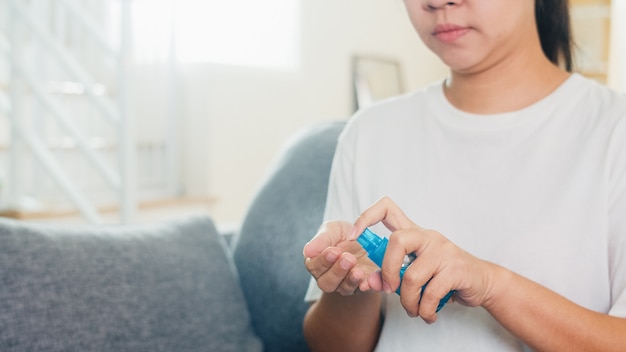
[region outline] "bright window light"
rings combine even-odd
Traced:
[[[297,64],[297,48],[299,33],[299,8],[297,0],[240,0],[236,1],[214,0],[199,1],[195,0],[178,0],[176,4],[175,40],[178,61],[183,63],[206,62],[246,66],[282,69],[293,69]]]
[[[165,60],[172,56],[172,38],[174,38],[176,59],[181,63],[194,63],[203,62],[278,69],[295,69],[298,63],[298,54],[300,18],[300,0],[236,0],[133,0],[132,5],[132,48],[134,60],[145,63]],[[111,12],[114,25],[119,23],[119,7],[114,5]]]

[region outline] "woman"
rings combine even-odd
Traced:
[[[305,266],[314,278],[306,299],[313,302],[304,320],[304,332],[312,350],[343,351],[465,350],[469,351],[538,350],[626,350],[626,98],[571,72],[570,33],[567,0],[404,0],[408,14],[421,39],[451,69],[448,78],[423,90],[376,105],[355,115],[340,138],[333,165],[324,225],[304,248]],[[354,239],[367,227],[390,238],[382,270],[377,269]],[[407,253],[415,253],[417,258],[404,273],[399,297],[393,292],[400,286],[399,269]],[[453,301],[436,313],[438,300],[454,289]]]

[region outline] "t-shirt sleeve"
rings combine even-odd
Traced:
[[[617,125],[610,142],[609,158],[610,162],[609,180],[610,184],[609,203],[609,268],[611,284],[611,307],[609,313],[611,315],[626,318],[626,110]]]

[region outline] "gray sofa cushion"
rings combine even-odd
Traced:
[[[249,325],[249,318],[241,290],[232,270],[232,261],[224,251],[225,245],[208,218],[199,217],[164,224],[117,227],[89,227],[73,229],[39,225],[0,219],[0,351],[261,351],[261,344]]]
[[[338,136],[345,125],[345,121],[313,125],[302,131],[286,145],[268,176],[253,200],[240,230],[233,239],[234,255],[251,316],[254,329],[264,342],[266,352],[308,351],[302,332],[302,320],[308,307],[304,299],[310,276],[303,266],[302,247],[315,233],[323,218],[329,173]]]

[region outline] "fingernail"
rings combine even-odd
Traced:
[[[392,288],[391,287],[387,282],[383,282],[383,289],[386,293],[390,293],[392,292]]]
[[[348,238],[349,240],[353,240],[356,239],[357,235],[357,230],[356,226],[353,226],[349,234]]]
[[[332,252],[327,253],[326,258],[329,262],[333,263],[337,260],[338,256],[338,254],[334,252],[330,251]]]
[[[349,269],[351,268],[353,264],[349,261],[346,259],[342,259],[340,262],[340,267],[345,270]]]

